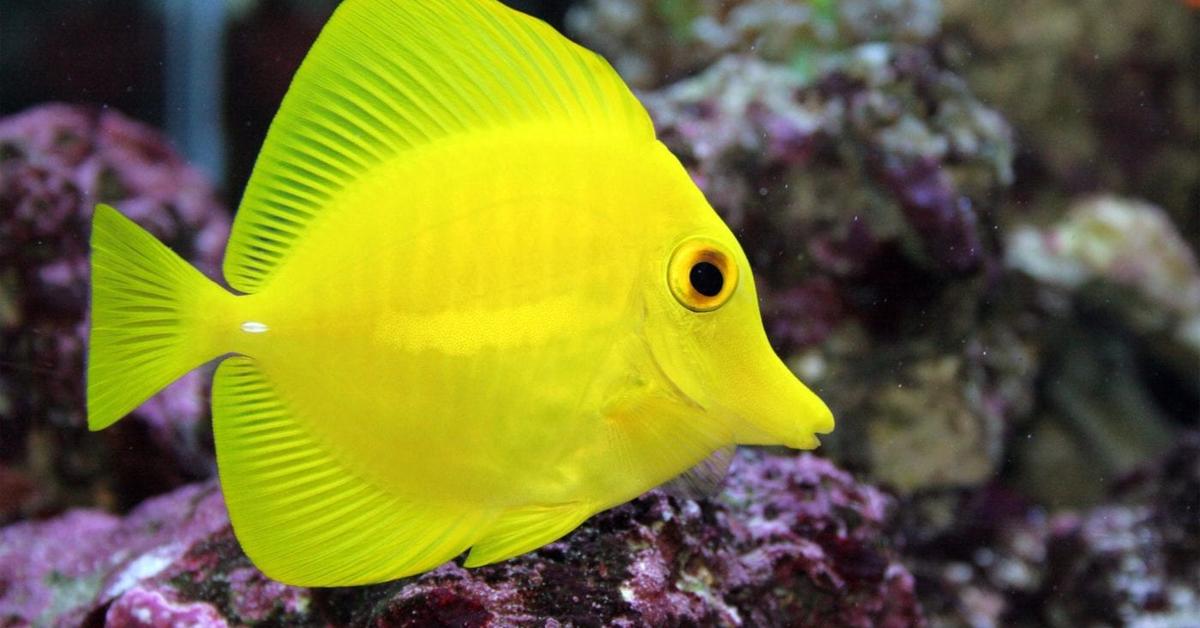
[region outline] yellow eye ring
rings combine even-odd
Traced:
[[[727,302],[737,287],[738,269],[733,257],[726,248],[714,241],[706,238],[693,238],[680,243],[672,254],[668,267],[668,284],[673,295],[680,304],[692,311],[705,312],[715,310]]]

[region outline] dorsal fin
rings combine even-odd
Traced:
[[[646,112],[605,60],[561,36],[547,24],[508,8],[494,0],[345,0],[330,19],[299,69],[270,128],[236,216],[224,266],[226,279],[235,289],[249,293],[261,288],[322,208],[363,174],[405,151],[451,136],[528,123],[547,123],[611,136],[653,140],[653,128]]]

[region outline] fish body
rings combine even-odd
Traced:
[[[644,111],[606,63],[537,22],[493,2],[347,0],[336,12],[298,73],[268,136],[235,222],[224,273],[238,295],[216,286],[110,207],[98,207],[93,232],[93,315],[88,374],[89,425],[103,429],[192,367],[221,356],[213,388],[214,431],[221,479],[236,534],[252,560],[268,574],[289,583],[328,586],[382,581],[431,569],[469,548],[468,567],[501,560],[554,541],[590,516],[670,480],[735,444],[777,444],[810,449],[833,424],[829,410],[773,355],[763,331],[749,265],[735,238],[653,131]]]
[[[415,500],[452,494],[506,508],[532,498],[547,502],[625,500],[679,473],[680,468],[652,468],[662,457],[642,459],[643,474],[612,474],[611,450],[593,444],[632,438],[603,405],[633,385],[661,386],[647,327],[663,326],[650,318],[654,286],[640,279],[659,276],[681,221],[642,206],[651,188],[655,204],[696,208],[685,231],[721,233],[679,166],[661,146],[630,148],[595,138],[577,141],[503,136],[424,149],[363,181],[361,190],[344,196],[345,211],[331,206],[329,221],[298,246],[268,287],[238,300],[236,315],[220,328],[237,331],[239,321],[261,321],[267,332],[229,334],[233,351],[254,357],[264,373],[313,417],[308,427],[340,450],[355,452],[353,464],[379,484]],[[686,407],[697,402],[683,393],[668,396],[663,397]],[[501,149],[513,152],[499,168],[491,156]],[[732,440],[728,433],[713,437],[711,450]],[[321,419],[341,415],[356,419],[347,425]],[[643,450],[655,444],[629,442],[623,446]],[[392,223],[396,215],[407,217],[401,229]]]

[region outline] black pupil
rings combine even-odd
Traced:
[[[699,293],[707,297],[713,297],[719,294],[723,287],[724,279],[721,271],[714,264],[707,262],[699,262],[692,267],[690,273],[690,281],[693,288]]]

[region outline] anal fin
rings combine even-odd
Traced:
[[[221,480],[234,530],[246,553],[266,575],[289,584],[308,586],[339,586],[380,582],[426,571],[454,558],[475,541],[495,517],[495,512],[459,504],[405,501],[377,487],[347,468],[294,414],[253,359],[233,356],[219,366],[213,388],[214,429]]]
[[[527,506],[510,510],[502,514],[483,535],[482,540],[474,545],[465,562],[466,567],[476,567],[500,561],[531,551],[561,538],[577,527],[596,511],[581,502],[549,506]]]

